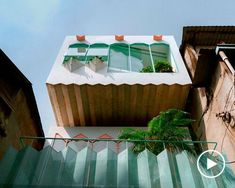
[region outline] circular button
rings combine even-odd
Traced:
[[[207,150],[200,154],[197,160],[197,167],[201,175],[208,178],[215,178],[222,174],[225,168],[225,160],[221,153],[215,150]]]

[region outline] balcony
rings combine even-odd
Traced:
[[[3,172],[0,177],[0,186],[43,187],[74,187],[72,186],[81,187],[166,187],[172,188],[175,187],[188,187],[190,182],[190,187],[195,187],[208,188],[208,186],[215,188],[223,186],[226,187],[231,187],[235,181],[231,177],[231,170],[227,167],[222,175],[214,179],[206,178],[199,173],[196,162],[198,156],[185,150],[176,150],[174,151],[164,148],[167,144],[173,146],[177,143],[157,140],[132,140],[131,142],[126,140],[108,139],[48,138],[21,137],[22,149],[17,152],[13,147],[9,149],[0,163],[0,171]],[[51,140],[50,144],[46,146],[40,152],[29,146],[24,145],[24,140],[36,140],[41,139]],[[146,149],[137,154],[132,151],[133,142],[146,142]],[[204,146],[212,143],[216,148],[216,143],[204,142],[183,141],[176,144],[182,143],[193,149],[195,143]],[[148,144],[158,144],[163,149],[156,155],[148,150]],[[201,162],[200,166],[206,170],[206,163]],[[56,149],[56,145],[61,147]],[[220,164],[216,168],[220,169]],[[215,172],[210,170],[212,174]],[[62,144],[63,142],[68,144]]]
[[[75,36],[68,36],[65,40],[47,80],[47,86],[50,98],[58,125],[71,127],[76,126],[142,126],[161,111],[171,108],[183,109],[185,105],[191,83],[190,79],[181,57],[174,39],[172,36],[164,36],[162,41],[157,41],[153,40],[152,36],[125,36],[124,41],[116,41],[114,36],[87,36],[85,41],[77,41]],[[159,70],[162,63],[171,66],[170,71],[165,69]]]

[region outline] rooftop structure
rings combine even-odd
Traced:
[[[77,40],[76,36],[67,36],[57,57],[54,65],[47,80],[47,86],[53,108],[56,116],[57,124],[61,126],[109,125],[113,123],[118,126],[123,122],[127,125],[133,125],[137,126],[147,122],[161,111],[170,108],[183,108],[187,97],[191,82],[181,57],[173,36],[163,36],[161,40],[157,40],[152,36],[124,36],[123,40],[116,40],[114,36],[86,36],[84,40]]]

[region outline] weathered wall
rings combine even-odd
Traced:
[[[11,61],[4,52],[0,48],[0,160],[7,148],[11,145],[17,149],[21,148],[20,147],[19,136],[44,136],[40,119],[32,87],[32,85],[29,81],[19,70]],[[43,141],[37,141],[32,144],[39,149],[43,146]]]
[[[225,62],[220,61],[217,66],[211,83],[209,88],[196,88],[192,89],[191,110],[193,118],[197,120],[193,125],[193,129],[197,136],[201,140],[214,141],[218,143],[217,151],[227,154],[227,161],[235,161],[235,108],[234,74],[230,71]],[[192,64],[196,64],[195,59],[196,61],[197,57],[191,57],[187,54],[191,53],[192,49],[188,52],[186,47],[185,59],[187,66],[189,63],[189,71]],[[231,115],[231,120],[222,115],[226,112]],[[235,164],[231,164],[232,167],[235,171]],[[208,148],[212,149],[213,146],[209,144]],[[209,89],[212,92],[208,92]]]
[[[20,149],[20,139],[19,141],[20,136],[40,136],[36,127],[36,123],[34,118],[32,116],[27,99],[24,92],[23,92],[21,88],[17,93],[13,99],[14,111],[11,111],[10,115],[5,119],[5,124],[4,126],[6,134],[6,137],[0,137],[0,160],[7,149],[10,145],[17,149]],[[40,147],[40,143],[35,142],[33,143],[36,148]]]

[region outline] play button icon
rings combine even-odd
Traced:
[[[217,163],[216,163],[210,159],[208,157],[207,159],[207,170],[208,170],[217,165]]]
[[[213,178],[217,177],[223,173],[225,166],[225,161],[223,156],[218,151],[214,150],[207,150],[200,154],[197,160],[197,167],[199,172],[205,177],[209,178]]]

